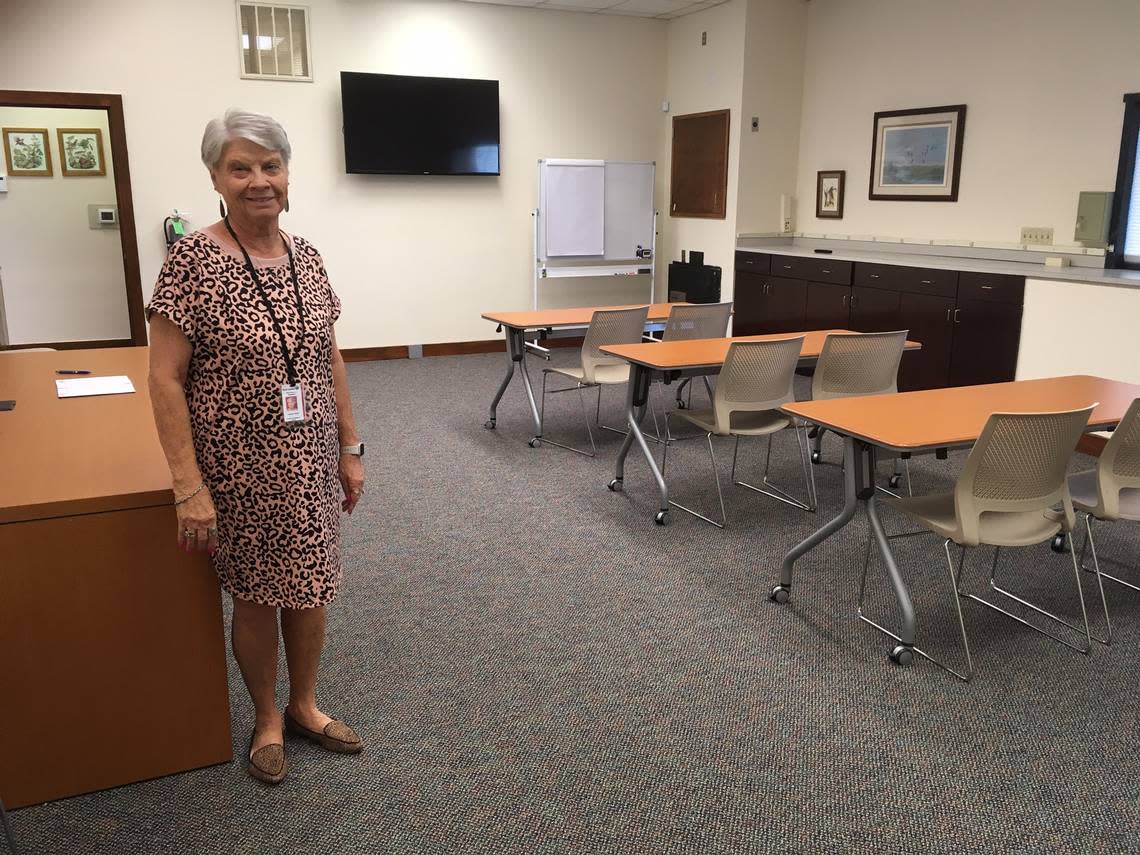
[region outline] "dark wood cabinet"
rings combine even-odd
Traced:
[[[673,117],[670,215],[677,217],[725,218],[730,136],[730,111],[728,109]]]
[[[835,329],[848,329],[850,321],[850,299],[852,291],[850,286],[816,282],[809,282],[807,287],[806,311],[803,330]]]
[[[899,312],[900,329],[908,329],[908,338],[922,344],[921,350],[905,354],[901,361],[898,376],[898,389],[904,391],[944,387],[948,385],[954,329],[952,320],[956,302],[953,298],[903,292],[901,296]]]
[[[850,320],[850,329],[860,332],[872,332],[889,331],[899,329],[900,292],[890,291],[856,286],[852,288]]]
[[[807,282],[760,275],[738,270],[736,274],[734,305],[734,335],[755,335],[803,330],[807,293]]]
[[[1022,305],[985,300],[968,300],[959,300],[952,315],[953,323],[953,344],[949,375],[949,385],[956,386],[1012,381],[1016,371],[1022,313]]]

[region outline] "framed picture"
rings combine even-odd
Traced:
[[[62,174],[69,177],[82,176],[104,176],[106,172],[101,130],[97,128],[57,128]]]
[[[817,171],[816,210],[816,217],[841,219],[843,215],[845,184],[845,171],[841,170]]]
[[[2,128],[7,171],[9,176],[53,176],[48,130],[43,128]]]
[[[875,113],[869,196],[871,200],[943,201],[957,201],[966,109],[965,104],[938,107],[880,112]]]

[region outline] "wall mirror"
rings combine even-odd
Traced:
[[[0,348],[51,347],[59,349],[139,345],[147,343],[121,95],[0,90],[0,175],[4,175],[5,192],[0,192]]]

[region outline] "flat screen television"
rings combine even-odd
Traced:
[[[500,175],[498,81],[341,72],[346,172],[357,174],[381,174]]]

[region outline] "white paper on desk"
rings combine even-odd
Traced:
[[[132,393],[136,391],[129,377],[122,375],[116,376],[90,377],[71,379],[56,379],[57,398],[125,394]]]

